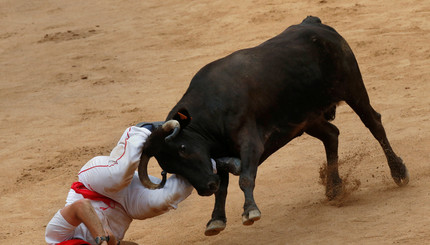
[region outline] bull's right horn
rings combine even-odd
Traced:
[[[168,142],[170,141],[179,134],[180,129],[180,125],[178,121],[176,120],[169,120],[162,125],[162,129],[167,132],[168,132],[172,130],[174,131],[169,135],[166,138],[165,136],[165,141]]]
[[[147,167],[149,162],[149,158],[144,152],[141,156],[141,159],[138,168],[138,172],[139,178],[143,186],[149,189],[156,189],[163,188],[166,182],[166,173],[164,170],[162,173],[162,181],[158,184],[153,183],[149,178],[147,170]]]

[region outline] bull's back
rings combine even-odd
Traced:
[[[341,36],[332,28],[321,24],[317,18],[309,17],[300,24],[290,27],[277,36],[253,48],[240,50],[226,57],[208,64],[199,71],[192,80],[189,88],[177,107],[193,104],[189,107],[191,114],[199,115],[201,128],[212,128],[214,134],[222,133],[221,137],[229,137],[237,141],[237,135],[248,120],[255,121],[259,131],[266,140],[267,148],[265,155],[269,155],[284,145],[298,134],[305,122],[317,117],[326,111],[335,103],[341,100],[345,89],[345,79],[350,71],[344,66],[348,63],[357,63],[348,46]],[[345,62],[344,57],[350,60]]]
[[[341,99],[341,94],[332,87],[342,87],[344,71],[335,57],[342,56],[343,51],[340,44],[343,40],[333,29],[318,23],[307,23],[290,27],[279,35],[256,47],[238,51],[207,66],[203,71],[205,78],[197,81],[203,83],[209,93],[213,93],[218,96],[205,95],[205,98],[214,99],[223,98],[226,102],[222,104],[224,112],[232,112],[239,117],[252,114],[262,125],[266,124],[270,126],[274,124],[299,123],[313,114],[324,110]]]

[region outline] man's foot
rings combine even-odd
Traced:
[[[224,170],[225,170],[233,174],[234,175],[240,175],[241,169],[241,163],[240,159],[231,157],[222,157],[224,158],[219,158],[215,160],[217,169]]]

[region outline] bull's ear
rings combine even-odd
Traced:
[[[173,117],[173,119],[178,121],[180,124],[182,130],[184,128],[191,122],[192,118],[189,113],[186,109],[180,109]]]

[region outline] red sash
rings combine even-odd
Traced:
[[[87,188],[86,188],[84,184],[80,182],[74,182],[71,187],[76,193],[83,195],[84,198],[97,201],[101,201],[111,208],[115,208],[115,206],[116,202],[108,197],[102,195]]]

